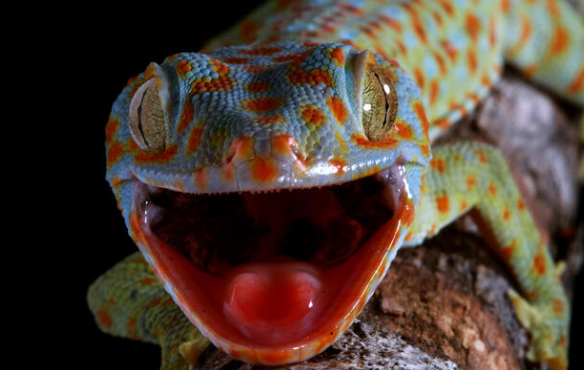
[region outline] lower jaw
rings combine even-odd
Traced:
[[[166,289],[194,325],[215,345],[235,358],[252,364],[279,365],[302,361],[319,353],[341,336],[362,309],[384,274],[395,254],[394,248],[401,233],[403,215],[408,211],[408,203],[401,201],[396,202],[392,218],[382,226],[349,258],[335,266],[321,267],[310,262],[288,261],[244,264],[219,275],[212,275],[199,269],[188,259],[163,242],[152,232],[148,219],[139,205],[142,200],[136,197],[130,217],[131,233],[158,277],[165,285]],[[256,315],[250,324],[241,319],[242,314],[232,302],[234,287],[244,274],[259,272],[263,274],[279,274],[275,271],[300,271],[314,291],[309,293],[309,307],[305,307],[301,314],[293,313],[264,318]],[[286,310],[286,304],[275,304],[279,309]]]

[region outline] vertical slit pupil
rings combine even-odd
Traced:
[[[374,74],[380,84],[382,89],[384,93],[385,107],[385,111],[384,120],[381,126],[381,127],[385,127],[387,123],[388,113],[389,108],[388,95],[387,91],[385,87],[387,86],[382,80],[380,76],[374,71],[373,72]]]
[[[142,116],[142,108],[147,92],[148,94],[148,89],[146,89],[143,94],[142,94],[140,103],[137,109],[138,113],[138,129],[144,142],[149,148],[151,146],[145,136],[143,129]]]

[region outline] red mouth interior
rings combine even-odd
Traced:
[[[318,335],[332,335],[341,320],[350,313],[369,282],[363,273],[376,268],[389,247],[386,237],[378,237],[380,230],[396,228],[391,197],[380,174],[352,182],[318,189],[284,190],[280,192],[203,195],[186,194],[141,184],[135,212],[141,215],[141,228],[151,256],[160,272],[166,276],[187,315],[225,341],[244,346],[270,348],[290,348]]]

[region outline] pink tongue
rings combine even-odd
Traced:
[[[259,263],[249,264],[238,268],[231,278],[225,301],[224,311],[230,322],[248,337],[260,337],[265,340],[275,340],[290,329],[294,331],[302,330],[304,320],[313,310],[318,293],[322,284],[320,280],[318,271],[311,265],[300,262],[282,262],[280,263]]]

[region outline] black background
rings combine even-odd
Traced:
[[[58,139],[41,165],[45,182],[49,182],[53,196],[41,198],[42,209],[52,209],[62,212],[44,214],[51,226],[44,233],[40,261],[46,269],[41,284],[42,299],[36,299],[33,309],[42,330],[43,346],[54,348],[48,358],[30,360],[54,364],[67,362],[66,368],[93,369],[158,369],[160,362],[159,347],[104,335],[99,331],[87,307],[85,296],[89,284],[115,263],[135,250],[105,178],[104,128],[112,103],[129,78],[143,71],[151,61],[160,62],[167,56],[178,52],[199,50],[204,41],[223,30],[245,14],[260,0],[226,4],[222,1],[193,3],[186,7],[144,6],[130,10],[122,10],[115,7],[85,10],[71,9],[72,14],[47,26],[52,31],[44,41],[54,47],[47,60],[53,67],[43,75],[53,85],[60,87],[42,92],[56,101],[49,107],[50,118],[38,123],[44,129],[37,133],[37,139],[44,141],[44,135],[57,135]],[[573,328],[582,327],[584,307],[583,277],[581,273],[577,284],[579,293],[574,308]],[[573,330],[572,369],[584,368],[583,356],[580,350],[583,336],[582,330]],[[57,257],[57,265],[45,261]]]

